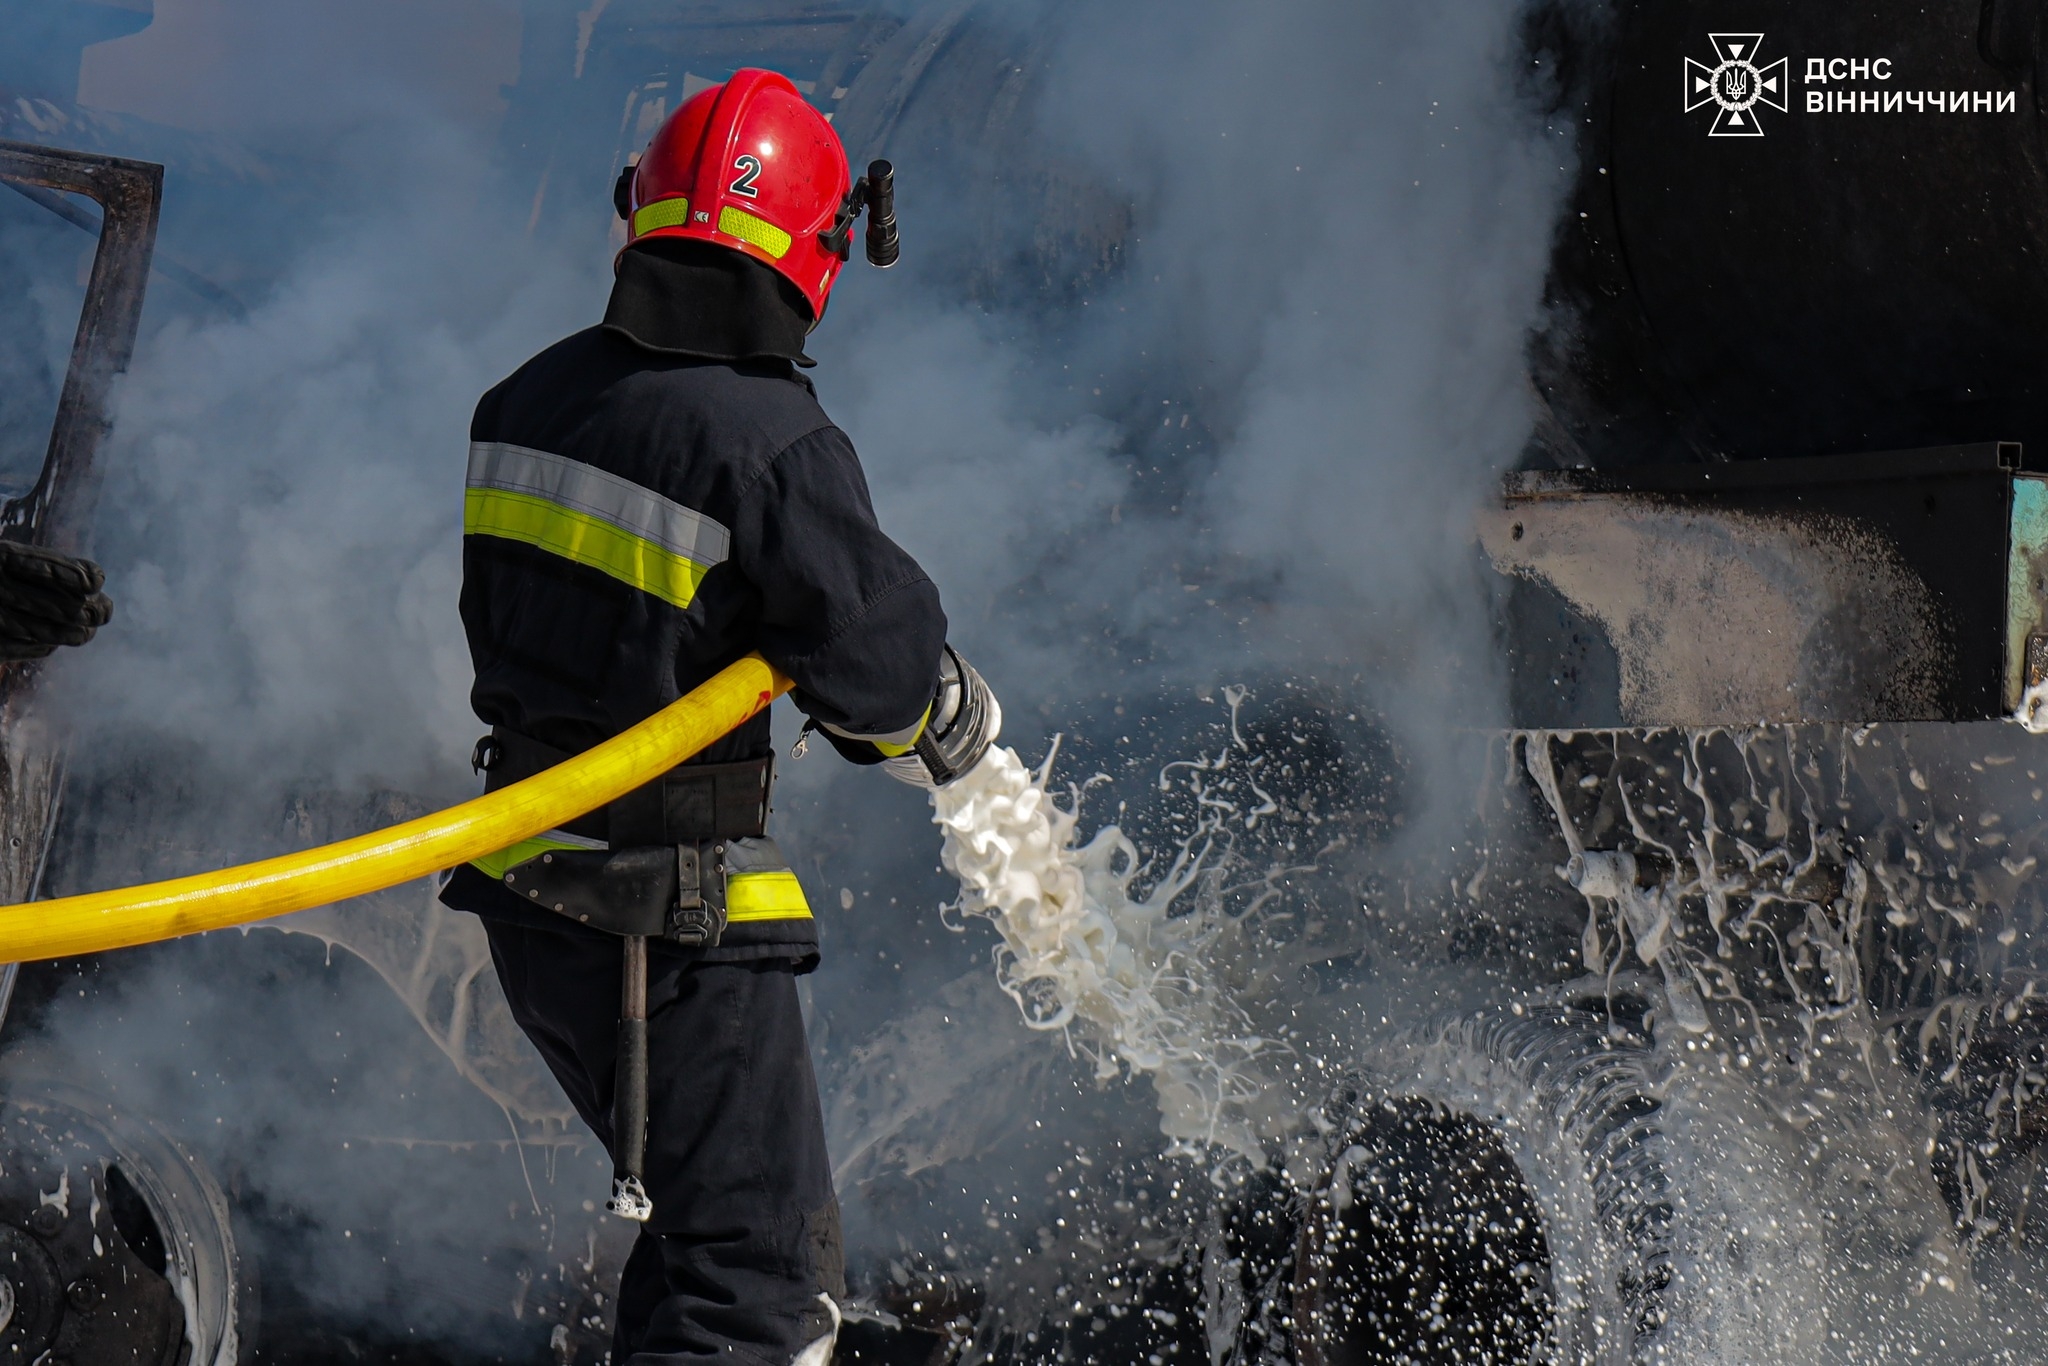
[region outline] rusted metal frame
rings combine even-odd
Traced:
[[[100,477],[97,460],[111,421],[107,406],[113,378],[127,368],[135,346],[154,248],[161,205],[163,167],[114,157],[0,141],[0,181],[42,203],[48,194],[73,218],[90,216],[51,191],[82,195],[100,204],[97,245],[44,462],[32,491],[0,506],[0,534],[73,553],[87,552]],[[39,897],[63,790],[65,746],[61,733],[34,712],[35,661],[0,664],[0,893],[11,903]],[[0,1020],[4,1020],[18,976],[17,964],[0,969]]]
[[[33,490],[0,508],[1,534],[73,553],[85,552],[100,478],[96,459],[111,422],[107,404],[113,377],[125,370],[132,356],[149,276],[161,205],[163,167],[154,164],[19,143],[0,142],[0,180],[88,197],[102,206],[99,238],[45,460]]]

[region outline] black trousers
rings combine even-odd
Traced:
[[[657,1366],[713,1360],[750,1366],[790,1366],[799,1350],[830,1332],[831,1316],[818,1296],[843,1297],[843,1252],[819,1105],[790,961],[705,962],[658,941],[649,952],[649,1109],[645,1184],[655,1211],[629,1255],[618,1294],[613,1366]],[[559,933],[485,919],[496,968],[514,1014],[587,1124],[610,1151],[623,941],[568,925]]]

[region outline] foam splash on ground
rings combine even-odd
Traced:
[[[1162,1132],[1179,1143],[1231,1149],[1263,1164],[1265,1154],[1242,1108],[1266,1086],[1257,1060],[1278,1045],[1258,1035],[1205,965],[1205,948],[1220,930],[1213,916],[1176,911],[1176,902],[1201,876],[1206,851],[1185,847],[1141,896],[1132,892],[1149,870],[1117,825],[1105,826],[1084,844],[1077,844],[1080,801],[1062,809],[1047,789],[1052,757],[1034,771],[1010,748],[993,748],[971,772],[932,793],[934,820],[943,832],[942,860],[962,885],[959,912],[988,920],[1002,939],[994,954],[999,984],[1019,1005],[1028,1028],[1063,1034],[1073,1049],[1092,1058],[1099,1078],[1113,1078],[1123,1069],[1150,1077],[1158,1096]]]
[[[2047,967],[2038,948],[2041,905],[2035,878],[2048,838],[2025,814],[2044,800],[2037,756],[1988,729],[1820,726],[1516,735],[1520,764],[1550,810],[1567,857],[1556,871],[1586,902],[1582,966],[1613,981],[1631,956],[1663,973],[1672,1030],[1658,1031],[1661,1097],[1681,1209],[1680,1290],[1692,1285],[1696,1303],[1676,1317],[1688,1340],[1720,1341],[1735,1321],[1792,1293],[1828,1331],[1820,1361],[2044,1361],[2048,1329],[2020,1287],[2036,1279],[2043,1241],[2030,1216],[2042,1182],[2038,1121]],[[2031,694],[2015,719],[2038,734],[2048,698]],[[1755,1360],[1756,1356],[1699,1349],[1688,1360]]]

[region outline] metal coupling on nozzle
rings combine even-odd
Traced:
[[[870,264],[879,268],[888,268],[896,263],[900,255],[900,246],[894,206],[893,164],[885,159],[877,159],[870,163],[865,177],[868,218],[865,235],[865,253]]]

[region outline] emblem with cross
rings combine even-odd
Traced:
[[[1789,78],[1787,58],[1760,67],[1756,60],[1763,34],[1710,33],[1709,37],[1719,62],[1712,67],[1687,57],[1684,64],[1685,85],[1684,108],[1688,113],[1710,103],[1718,106],[1709,136],[1763,136],[1757,112],[1760,106],[1786,112]]]

